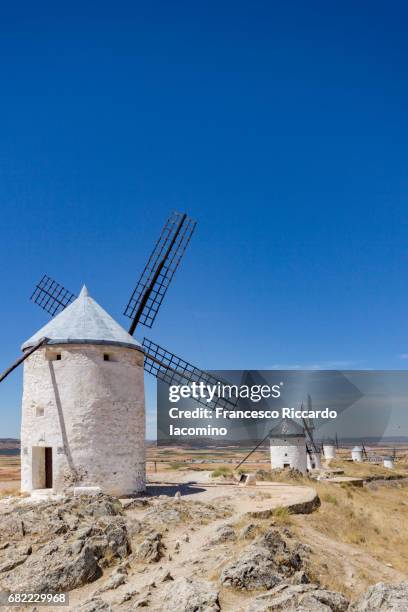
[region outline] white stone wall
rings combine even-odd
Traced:
[[[384,467],[389,469],[393,469],[394,467],[394,463],[392,459],[384,459],[383,464]]]
[[[323,451],[325,459],[335,459],[336,457],[336,447],[332,445],[325,445],[324,443],[323,447]]]
[[[287,439],[277,438],[270,438],[270,447],[271,465],[272,469],[284,468],[287,463],[292,468],[296,469],[305,474],[307,470],[306,447],[305,437],[288,437]]]
[[[32,479],[39,467],[33,466],[33,447],[51,447],[53,458],[53,491],[63,492],[76,486],[100,486],[103,491],[115,495],[124,495],[145,490],[145,421],[143,355],[140,351],[116,346],[80,344],[76,345],[58,345],[40,348],[24,362],[24,387],[22,405],[21,448],[21,486],[23,491],[31,492],[39,477]],[[34,450],[34,460],[37,464],[41,454]],[[61,360],[49,360],[57,353],[61,353]],[[104,353],[110,355],[110,361],[104,361]],[[42,412],[36,408],[44,408],[44,416],[36,416]]]
[[[355,462],[362,462],[363,460],[363,455],[362,451],[358,450],[352,450],[351,456],[352,454],[352,460]]]

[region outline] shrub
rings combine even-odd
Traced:
[[[280,507],[282,506],[275,508],[273,511],[273,516],[279,524],[288,524],[292,521],[289,509],[286,507]]]
[[[229,476],[232,474],[231,469],[226,467],[219,467],[211,473],[212,477]]]
[[[170,462],[169,465],[170,469],[177,470],[181,469],[186,467],[186,464],[182,462]]]

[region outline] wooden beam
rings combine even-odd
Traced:
[[[39,348],[48,342],[48,338],[42,338],[32,347],[28,350],[0,375],[0,383],[15,369],[22,363],[32,354]]]

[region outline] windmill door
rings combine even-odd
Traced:
[[[45,450],[45,488],[52,488],[53,484],[52,460],[52,449],[51,447],[47,447],[43,450]]]

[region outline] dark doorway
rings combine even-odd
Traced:
[[[52,460],[52,448],[50,447],[46,447],[45,450],[45,488],[51,488],[53,487],[53,483]]]

